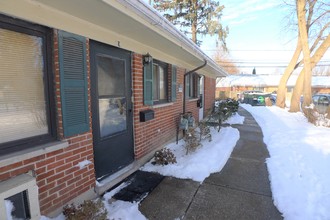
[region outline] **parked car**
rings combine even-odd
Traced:
[[[272,103],[272,105],[275,105],[276,104],[277,94],[275,93],[271,93],[269,97]]]
[[[242,103],[244,103],[244,97],[246,94],[257,93],[263,93],[262,91],[256,90],[246,90],[248,91],[244,91],[239,94],[238,95],[238,101]]]
[[[272,98],[270,97],[271,95],[270,93],[266,93],[261,91],[255,90],[250,90],[242,92],[241,96],[239,100],[242,103],[251,104],[249,105],[256,106],[265,106],[266,104],[266,99],[268,98],[273,102]]]
[[[328,108],[329,108],[330,102],[330,94],[316,94],[312,96],[312,101],[315,106],[315,108],[319,113],[324,114],[326,113]]]

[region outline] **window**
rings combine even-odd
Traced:
[[[171,65],[171,73],[169,70],[169,64],[161,62],[156,60],[152,60],[152,61],[145,63],[143,67],[144,73],[144,77],[143,81],[144,85],[144,104],[151,106],[155,104],[167,103],[168,101],[174,102],[176,101],[177,83],[176,84],[177,76],[177,70],[175,65]]]
[[[153,66],[153,100],[156,104],[157,102],[160,103],[167,102],[168,100],[167,83],[168,79],[167,75],[168,77],[167,71],[168,73],[167,66],[167,65],[158,61],[154,61]]]
[[[186,75],[186,96],[191,99],[198,98],[199,92],[199,75],[195,73],[190,74]]]
[[[51,124],[53,114],[50,107],[51,81],[48,71],[51,69],[49,65],[50,54],[50,38],[49,29],[43,27],[12,19],[4,16],[0,16],[1,21],[0,24],[0,90],[0,155],[6,153],[32,146],[37,143],[45,142],[51,139],[54,135],[54,129]]]

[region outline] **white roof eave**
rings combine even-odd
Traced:
[[[191,70],[203,64],[205,59],[208,64],[197,72],[199,73],[214,78],[228,75],[225,70],[220,67],[197,46],[183,34],[179,31],[159,13],[141,0],[38,0],[3,0],[0,5],[0,13],[26,20],[39,24],[81,35],[89,38],[98,41],[122,48],[131,51],[142,54],[150,53],[154,58]]]

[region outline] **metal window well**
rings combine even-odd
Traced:
[[[0,219],[8,219],[6,211],[6,207],[5,200],[8,200],[12,202],[15,208],[19,209],[15,214],[20,216],[14,216],[16,217],[25,219],[38,220],[40,219],[40,210],[38,196],[38,188],[36,184],[36,179],[30,175],[26,174],[23,174],[10,179],[0,182]],[[24,209],[23,213],[21,208]]]

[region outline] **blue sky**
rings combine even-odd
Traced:
[[[227,39],[227,44],[231,57],[234,62],[242,62],[236,64],[247,68],[240,68],[242,72],[251,73],[255,66],[258,74],[273,74],[282,72],[284,68],[280,68],[280,66],[285,66],[288,62],[295,48],[296,41],[295,39],[296,33],[291,31],[285,30],[286,21],[285,16],[285,9],[279,5],[282,2],[278,0],[222,0],[221,3],[225,6],[221,22],[229,27],[229,35]],[[212,50],[214,50],[214,45],[210,44],[201,46],[206,53],[212,56]],[[266,68],[261,66],[271,66],[271,68]]]
[[[287,8],[282,5],[283,0],[220,0],[220,4],[225,6],[222,17],[221,23],[229,28],[229,34],[226,41],[230,54],[231,59],[241,67],[239,72],[248,73],[252,73],[254,66],[258,74],[280,74],[284,72],[285,67],[290,60],[296,47],[297,35],[296,31],[290,30],[286,27],[288,23],[287,18]],[[203,42],[201,47],[203,51],[211,57],[214,55],[216,46],[215,39],[203,38]],[[330,62],[330,51],[322,59]],[[266,65],[270,67],[265,68]]]

